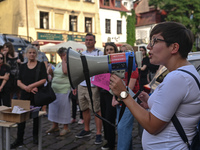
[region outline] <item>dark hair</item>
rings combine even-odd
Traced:
[[[138,48],[141,48],[145,50],[145,53],[147,57],[147,50],[145,46],[141,46]]]
[[[2,47],[4,46],[0,45],[0,50],[4,48]]]
[[[0,56],[1,54],[3,58],[3,65],[5,60],[4,59],[4,54],[0,52]]]
[[[116,53],[118,53],[118,49],[114,42],[107,42],[106,44],[105,42],[104,51],[104,55],[106,55],[106,48],[108,45],[114,47],[115,54]]]
[[[183,25],[179,23],[175,22],[164,22],[156,25],[152,30],[150,34],[150,39],[151,39],[153,35],[157,34],[161,33],[160,34],[164,39],[166,41],[167,47],[174,43],[178,43],[179,45],[179,52],[182,58],[187,58],[188,54],[192,49],[193,44],[194,40],[194,38],[192,32]]]
[[[60,55],[66,52],[67,52],[67,48],[63,47],[60,47],[57,51],[58,54]]]
[[[87,32],[86,37],[89,36],[93,36],[95,42],[96,38],[95,40],[95,35],[91,34],[93,33],[88,33]]]
[[[11,42],[8,42],[4,43],[3,47],[6,46],[9,50],[7,54],[8,55],[9,54],[13,57],[14,57],[14,53],[15,51],[13,46]]]

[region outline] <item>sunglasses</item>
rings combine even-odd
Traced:
[[[32,44],[32,46],[39,46],[39,44]]]
[[[0,57],[0,60],[3,60],[3,57]]]

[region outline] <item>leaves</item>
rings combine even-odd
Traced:
[[[183,24],[192,31],[194,35],[195,35],[200,32],[200,0],[162,0],[150,0],[149,3],[150,6],[154,6],[157,8],[161,8],[159,9],[164,10],[168,13],[167,16],[166,21],[174,21],[179,22]]]

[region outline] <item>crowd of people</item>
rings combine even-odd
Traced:
[[[92,105],[90,98],[86,81],[81,82],[76,89],[71,89],[68,77],[66,55],[67,49],[63,47],[59,48],[57,52],[62,61],[54,67],[48,64],[48,60],[44,53],[39,50],[40,46],[38,41],[34,41],[31,45],[26,48],[24,56],[14,50],[13,45],[9,42],[5,43],[0,49],[0,105],[11,106],[11,99],[15,98],[23,100],[29,100],[34,107],[34,94],[49,80],[48,76],[51,76],[52,87],[56,95],[56,100],[47,106],[42,107],[43,110],[48,112],[48,120],[52,122],[52,126],[45,133],[59,132],[59,124],[63,124],[63,128],[60,132],[60,137],[70,133],[69,124],[76,123],[76,118],[77,104],[80,108],[80,124],[84,124],[83,130],[76,134],[76,138],[83,138],[91,136],[90,126],[91,112],[93,111],[110,122],[103,121],[95,116],[96,134],[93,144],[102,144],[102,126],[104,133],[104,138],[106,142],[101,148],[104,150],[113,150],[117,147],[118,150],[132,150],[132,134],[134,118],[138,121],[139,125],[144,131],[142,137],[142,144],[144,149],[172,149],[176,147],[178,149],[186,149],[187,147],[182,140],[171,122],[172,115],[176,114],[183,126],[185,130],[190,143],[195,134],[195,125],[200,118],[200,102],[199,90],[191,77],[177,69],[184,69],[191,72],[200,80],[199,74],[191,64],[186,59],[188,54],[192,48],[193,42],[191,31],[187,29],[181,24],[172,22],[167,22],[156,25],[152,30],[150,36],[150,42],[147,47],[142,46],[138,49],[142,52],[142,65],[139,69],[136,62],[136,69],[131,73],[130,80],[128,78],[128,73],[126,72],[123,80],[114,74],[110,74],[110,88],[115,96],[105,89],[96,86],[91,83],[92,99]],[[118,51],[118,47],[112,42],[105,43],[104,49],[104,53],[95,48],[95,35],[88,33],[85,38],[85,43],[87,50],[82,52],[83,55],[96,56],[108,55],[116,53],[123,53],[133,51],[133,47],[128,44],[123,44]],[[170,72],[163,81],[151,95],[143,91],[145,85],[151,81],[160,65],[165,65]],[[23,139],[25,126],[25,122],[18,124],[17,139],[11,144],[11,148],[16,148],[23,144]],[[33,123],[33,143],[38,145],[38,118],[34,118]],[[127,87],[134,93],[142,91],[138,98],[142,102],[139,104],[130,96]],[[121,110],[123,105],[125,105],[125,111],[120,119]],[[36,81],[35,74],[39,67],[39,77]],[[192,119],[190,114],[195,114]],[[147,55],[147,49],[151,51]],[[121,97],[122,92],[126,93]],[[195,102],[195,107],[192,106]],[[113,124],[118,126],[110,125]]]

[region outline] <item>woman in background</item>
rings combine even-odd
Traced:
[[[38,93],[38,89],[43,87],[45,82],[46,82],[47,76],[45,64],[36,60],[37,56],[37,48],[31,45],[26,48],[25,52],[27,56],[28,60],[28,62],[23,64],[20,66],[19,75],[19,79],[17,80],[17,84],[21,89],[21,100],[30,100],[32,106],[33,105],[34,107],[34,95],[37,91]],[[18,123],[17,138],[13,144],[11,144],[11,149],[16,148],[19,146],[23,145],[23,139],[26,122]],[[38,125],[39,121],[38,117],[33,119],[33,142],[34,144],[38,144]],[[36,81],[35,76],[38,69],[39,66],[39,74],[38,81]]]
[[[10,85],[8,80],[9,80],[10,71],[10,67],[6,64],[4,62],[4,57],[3,53],[0,52],[0,106],[2,105],[10,107],[11,106],[10,91]]]
[[[67,73],[66,53],[67,49],[63,47],[61,47],[57,52],[60,57],[62,61],[62,62],[57,64],[54,70],[53,71],[51,67],[48,68],[48,72],[53,78],[52,83],[52,87],[56,95],[56,100],[53,102],[49,104],[48,117],[49,120],[53,123],[51,127],[46,132],[46,133],[50,133],[54,132],[59,131],[59,124],[64,124],[64,126],[60,133],[61,136],[65,135],[70,132],[68,124],[70,124],[71,120],[70,106],[71,108],[69,96],[70,90],[70,85]]]
[[[12,44],[13,43],[7,42],[3,45],[4,48],[3,53],[6,59],[6,63],[10,65],[10,74],[9,81],[11,85],[10,92],[10,98],[12,99],[15,93],[18,99],[20,98],[20,89],[17,85],[17,80],[19,76],[19,71],[20,65],[23,61],[24,60],[22,54],[17,52],[15,52],[15,50]]]
[[[111,122],[111,123],[115,125],[116,115],[116,110],[113,106],[112,108],[112,99],[113,95],[108,91],[104,89],[101,89],[100,92],[100,101],[101,111],[102,117],[106,119]],[[115,131],[115,127],[112,126],[106,122],[103,121],[104,135],[105,140],[107,140],[107,143],[101,148],[103,149],[107,149],[114,150],[115,144],[115,139],[116,135]],[[118,53],[118,51],[117,46],[112,42],[108,42],[110,43],[106,43],[104,49],[104,55],[112,54],[117,53]]]

